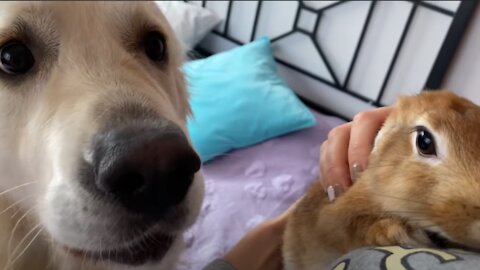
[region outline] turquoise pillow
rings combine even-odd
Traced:
[[[268,38],[264,37],[256,41],[229,51],[217,54],[207,58],[186,63],[184,69],[190,94],[190,103],[193,113],[193,117],[188,119],[187,126],[194,146],[204,162],[212,159],[230,150],[249,146],[277,136],[316,125],[315,118],[308,109],[278,75]]]

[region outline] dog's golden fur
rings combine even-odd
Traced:
[[[76,216],[82,209],[75,210],[67,194],[81,192],[72,184],[81,157],[88,156],[86,146],[105,120],[102,116],[108,114],[110,109],[129,103],[139,104],[177,125],[186,134],[186,118],[190,111],[184,79],[180,68],[183,61],[183,51],[165,18],[152,2],[0,2],[0,47],[13,40],[27,44],[35,58],[35,65],[26,75],[12,76],[0,73],[0,269],[151,269],[171,269],[181,245],[176,242],[161,262],[135,267],[118,265],[108,262],[93,261],[88,258],[65,252],[65,245],[73,244],[61,237],[74,235],[81,248],[101,248],[102,241],[113,240],[108,238],[107,232],[88,231],[89,226],[96,226],[91,216]],[[203,189],[201,182],[201,175],[197,174],[184,204],[188,210],[183,222],[171,224],[166,221],[161,228],[166,231],[178,234],[193,222],[200,208]],[[165,39],[167,54],[163,63],[154,63],[148,59],[140,45],[142,37],[148,31],[158,31]],[[76,232],[66,231],[68,222],[78,218],[78,222],[86,222]],[[110,231],[118,225],[105,223]],[[63,207],[62,216],[54,210],[58,207]],[[97,234],[100,242],[95,242]]]
[[[369,160],[369,167],[351,189],[333,203],[329,203],[324,192],[319,183],[315,184],[299,203],[289,220],[285,235],[284,256],[286,269],[325,269],[336,258],[352,250],[365,246],[390,245],[431,246],[432,242],[427,236],[425,230],[432,231],[451,241],[479,250],[480,244],[480,166],[480,148],[478,144],[480,140],[480,107],[447,91],[423,93],[417,96],[400,98],[376,139],[374,149]],[[437,157],[425,157],[418,154],[415,145],[416,126],[425,126],[436,138]]]

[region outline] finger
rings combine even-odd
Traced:
[[[346,190],[351,184],[348,160],[348,147],[352,123],[347,123],[333,129],[328,136],[328,147],[326,151],[325,170],[326,170],[325,181],[326,186],[340,186],[342,190]]]
[[[282,249],[280,245],[273,253],[271,257],[273,257],[272,258],[266,261],[265,265],[260,268],[260,269],[265,270],[282,270],[283,268]]]
[[[327,187],[326,181],[328,178],[327,171],[329,160],[327,159],[328,149],[328,139],[322,143],[322,144],[320,148],[320,157],[319,161],[320,175],[320,183],[324,191]]]
[[[348,163],[349,165],[351,178],[355,179],[359,172],[366,168],[368,165],[368,158],[372,149],[375,137],[391,111],[393,107],[384,107],[373,110],[357,114],[353,119],[349,141],[348,156]]]

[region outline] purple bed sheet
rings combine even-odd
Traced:
[[[319,176],[318,164],[320,144],[326,139],[329,130],[338,125],[345,122],[341,119],[313,112],[317,121],[317,125],[313,127],[269,140],[254,146],[230,152],[204,165],[203,170],[205,181],[205,197],[201,212],[197,222],[184,234],[186,249],[177,268],[196,270],[201,269],[213,259],[220,257],[234,245],[252,228],[262,222],[281,213],[294,203]]]

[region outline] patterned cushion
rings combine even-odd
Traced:
[[[354,251],[342,257],[333,264],[331,270],[408,270],[413,269],[418,270],[422,269],[437,270],[467,270],[480,269],[480,255],[457,250],[439,250],[427,248],[411,248],[396,246],[390,246],[388,247],[379,247],[365,248]]]

